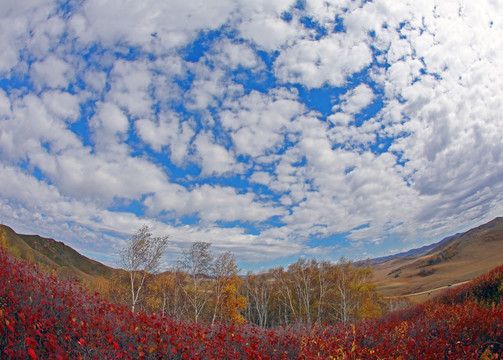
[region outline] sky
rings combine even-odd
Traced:
[[[118,252],[142,225],[149,225],[154,236],[170,236],[166,265],[176,259],[195,241],[211,242],[215,254],[231,250],[242,269],[258,270],[287,265],[302,257],[326,260],[373,258],[419,247],[503,215],[503,2],[491,0],[472,1],[392,0],[359,1],[335,0],[142,0],[2,0],[0,8],[0,222],[21,233],[37,234],[61,241],[92,258],[110,265],[117,264]]]

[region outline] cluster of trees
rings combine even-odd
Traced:
[[[128,304],[133,312],[139,308],[176,319],[208,322],[249,323],[264,327],[282,325],[339,322],[345,323],[365,318],[376,317],[382,313],[383,308],[372,280],[372,267],[357,265],[343,258],[337,263],[312,259],[300,259],[286,268],[279,267],[265,272],[240,275],[232,253],[227,252],[214,257],[211,252],[211,243],[195,241],[169,271],[158,273],[161,258],[167,249],[168,237],[153,237],[146,225],[136,233],[121,254],[122,264],[125,271],[120,273],[111,281],[100,279],[95,284],[96,290],[113,302]]]
[[[168,237],[153,237],[148,227],[144,226],[135,233],[121,253],[121,264],[124,271],[117,272],[112,279],[98,278],[93,287],[109,300],[115,303],[128,305],[134,313],[138,308],[180,320],[204,321],[213,323],[218,322],[245,323],[242,313],[248,304],[239,291],[241,279],[238,275],[239,270],[235,262],[234,256],[229,252],[224,253],[215,258],[211,255],[211,243],[195,242],[190,247],[169,271],[158,273],[161,259],[167,249]]]
[[[243,278],[241,289],[249,304],[245,310],[245,317],[248,322],[263,326],[287,325],[294,323],[310,324],[315,323],[345,323],[366,318],[372,318],[381,315],[382,305],[377,293],[376,287],[372,281],[372,268],[368,266],[356,266],[348,260],[342,259],[336,264],[326,261],[308,260],[302,258],[285,269],[280,267],[261,274],[249,274]]]

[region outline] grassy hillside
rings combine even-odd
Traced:
[[[472,279],[503,263],[503,218],[496,218],[490,222],[441,242],[426,253],[414,256],[400,256],[374,265],[375,273],[374,278],[379,288],[380,292],[386,296],[410,295],[410,299],[417,302],[423,301],[448,288]]]
[[[139,313],[132,314],[127,308],[113,305],[88,292],[77,283],[61,280],[40,270],[32,264],[20,261],[0,248],[0,359],[249,359],[368,359],[372,360],[399,359],[419,360],[440,359],[469,359],[492,360],[501,358],[503,354],[503,266],[471,283],[425,303],[404,311],[392,313],[378,319],[351,324],[345,323],[326,325],[279,327],[268,329],[247,325],[190,323]]]
[[[91,282],[93,278],[100,276],[107,278],[111,277],[115,270],[105,265],[84,256],[65,244],[49,238],[44,238],[37,235],[26,235],[18,234],[9,227],[4,225],[0,225],[0,244],[4,246],[14,255],[22,259],[41,264],[47,268],[56,270],[62,277],[71,278],[77,278],[87,282]]]

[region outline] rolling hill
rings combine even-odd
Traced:
[[[503,218],[499,217],[487,223],[463,233],[449,237],[436,244],[425,247],[422,252],[417,250],[385,258],[373,260],[373,266],[375,271],[374,278],[382,295],[391,297],[395,296],[406,295],[414,302],[421,302],[447,288],[452,287],[472,279],[503,263]]]
[[[37,263],[41,264],[47,268],[56,270],[61,277],[66,278],[76,278],[87,282],[91,282],[95,278],[100,276],[106,278],[110,278],[116,270],[92,259],[87,258],[63,243],[50,238],[46,238],[36,235],[28,235],[18,234],[8,226],[0,225],[0,244],[6,247],[9,251],[17,257]]]

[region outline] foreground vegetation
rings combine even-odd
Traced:
[[[16,259],[0,248],[0,355],[6,359],[264,359],[498,359],[503,355],[503,267],[497,268],[467,285],[450,291],[443,296],[418,306],[371,320],[331,325],[302,325],[267,328],[246,324],[192,322],[175,320],[171,317],[148,315],[143,311],[132,313],[129,307],[114,305],[89,291],[78,283],[60,279],[54,274],[48,274],[34,265]]]

